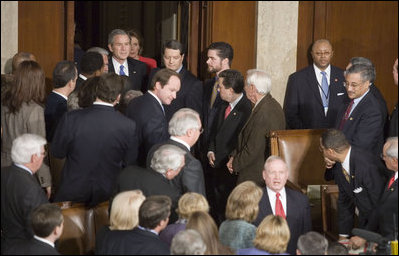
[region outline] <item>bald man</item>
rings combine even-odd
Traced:
[[[349,101],[347,97],[347,93],[343,84],[344,81],[343,70],[330,64],[334,52],[331,44],[327,39],[321,39],[314,42],[311,53],[313,60],[313,64],[290,75],[286,90],[284,105],[284,110],[288,129],[306,129],[333,128],[336,119],[339,106]]]

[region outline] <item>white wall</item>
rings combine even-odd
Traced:
[[[18,50],[18,1],[1,1],[1,73],[7,73],[11,72],[11,59]]]
[[[272,89],[271,94],[282,106],[284,99],[286,86],[289,75],[296,71],[297,40],[298,28],[298,1],[258,1],[258,16],[257,39],[257,61],[256,65],[258,69],[264,70],[271,76],[272,82]]]

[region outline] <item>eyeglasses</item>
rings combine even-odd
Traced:
[[[332,53],[328,51],[325,52],[315,52],[315,55],[319,57],[324,56],[322,55],[327,56],[328,56]]]
[[[347,82],[343,82],[343,86],[347,88],[350,86],[353,88],[357,88],[363,85],[364,83],[365,82],[359,83],[350,83],[350,84]]]
[[[204,129],[202,127],[199,129],[198,130],[200,133],[201,135],[203,133]]]
[[[383,159],[390,157],[386,155],[385,156],[382,152],[380,155],[381,159],[382,159],[385,160]]]

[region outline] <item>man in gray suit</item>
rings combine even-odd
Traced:
[[[265,160],[270,154],[269,143],[270,131],[275,130],[280,130],[285,129],[285,122],[284,113],[281,106],[270,94],[271,88],[271,80],[264,70],[248,70],[245,89],[246,95],[251,102],[255,104],[251,114],[247,122],[243,127],[239,135],[237,147],[232,153],[227,165],[230,172],[238,174],[237,184],[247,180],[251,180],[262,186],[264,183],[262,176],[262,171]]]
[[[172,136],[166,142],[154,146],[149,152],[147,159],[151,159],[154,151],[158,149],[161,145],[168,144],[176,145],[187,152],[185,156],[185,166],[177,177],[173,181],[180,189],[183,194],[187,192],[194,192],[199,193],[205,196],[205,190],[203,170],[200,161],[193,156],[190,152],[191,147],[196,143],[203,130],[199,114],[195,111],[189,108],[182,108],[173,115],[169,123],[169,134]],[[149,167],[149,161],[147,160],[147,167]]]

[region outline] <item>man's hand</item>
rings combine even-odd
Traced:
[[[207,155],[209,163],[211,167],[214,167],[215,156],[214,152],[210,151]]]
[[[47,187],[45,187],[47,197],[48,197],[49,200],[51,196],[51,186]]]
[[[324,157],[324,160],[326,165],[325,165],[327,169],[328,169],[332,168],[335,164],[336,162],[332,160],[328,159],[330,158]]]
[[[352,236],[349,241],[348,247],[353,249],[355,250],[360,248],[361,247],[365,246],[366,242],[366,240],[360,237],[356,236]]]
[[[233,157],[230,157],[230,158],[227,164],[226,165],[230,173],[233,174],[233,163],[232,165],[233,161]]]

